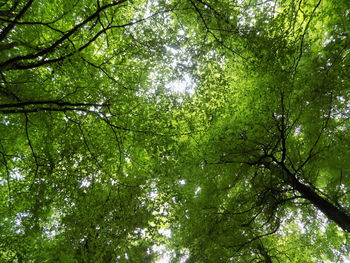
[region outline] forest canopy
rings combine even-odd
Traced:
[[[350,262],[350,78],[350,2],[345,0],[94,0],[9,0],[0,3],[0,262],[197,262]]]

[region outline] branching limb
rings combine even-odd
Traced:
[[[294,75],[296,74],[298,66],[303,54],[304,44],[305,38],[309,28],[311,22],[314,17],[314,15],[317,9],[320,5],[322,0],[319,0],[315,7],[314,8],[306,25],[303,33],[301,36],[301,40],[299,48],[299,54],[296,60],[294,68]]]
[[[61,107],[67,106],[76,107],[84,106],[85,107],[106,107],[110,105],[108,104],[88,103],[78,103],[66,102],[58,100],[44,100],[42,101],[26,101],[17,103],[7,104],[0,104],[0,109],[5,108],[15,108],[27,106],[38,105],[53,105]]]
[[[193,0],[190,0],[190,1],[193,6],[195,10],[198,14],[205,27],[207,32],[222,46],[226,49],[230,51],[234,54],[239,56],[241,58],[245,60],[247,60],[247,58],[246,58],[230,47],[228,46],[213,33],[211,28],[209,27],[207,22],[204,17],[201,10],[198,7]],[[201,1],[200,1],[200,2],[204,3]]]
[[[33,2],[33,0],[29,0],[16,16],[14,19],[13,23],[11,23],[8,25],[3,29],[2,30],[0,34],[0,41],[3,41],[11,30],[13,29],[16,24],[15,24],[28,10],[32,4]]]

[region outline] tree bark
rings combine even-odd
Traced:
[[[299,193],[301,193],[304,198],[309,201],[322,212],[329,219],[333,221],[345,231],[350,233],[350,216],[317,193],[310,187],[302,183],[295,178],[292,185]]]
[[[270,162],[263,162],[264,166],[270,170],[273,173],[280,176],[284,181],[294,189],[300,193],[304,199],[308,200],[314,206],[318,209],[330,220],[334,222],[345,231],[350,233],[350,215],[340,208],[336,206],[328,200],[320,195],[311,187],[302,182],[287,168],[283,162],[279,162],[276,158],[272,157],[274,163]]]
[[[283,174],[288,175],[282,177],[287,180],[289,185],[299,192],[306,200],[310,201],[312,205],[319,209],[328,219],[334,222],[346,232],[350,232],[350,216],[344,211],[340,208],[336,206],[326,199],[317,193],[314,189],[298,180],[294,174],[284,165],[284,163],[279,162],[277,167],[274,164],[274,169],[278,168],[281,169]]]

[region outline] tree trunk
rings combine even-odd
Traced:
[[[333,221],[345,231],[350,233],[350,216],[340,209],[321,196],[317,193],[310,187],[302,183],[295,178],[294,178],[292,186],[300,193],[301,193],[303,197],[309,201],[323,213],[327,218]]]
[[[334,222],[345,231],[350,233],[350,216],[340,208],[336,206],[329,201],[318,194],[314,189],[307,185],[299,181],[295,176],[283,163],[279,162],[278,165],[269,163],[264,163],[266,167],[267,167],[273,172],[278,174],[279,173],[282,179],[287,180],[289,185],[299,192],[305,199],[309,201],[316,207],[330,220]]]

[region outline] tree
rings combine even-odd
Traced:
[[[0,63],[1,77],[0,101],[1,125],[1,226],[2,230],[0,259],[4,262],[103,262],[136,260],[142,257],[147,263],[155,257],[151,249],[155,217],[153,213],[158,205],[148,199],[151,190],[147,151],[143,147],[144,142],[159,128],[153,116],[161,111],[161,107],[152,104],[151,98],[144,96],[150,85],[149,76],[155,63],[160,63],[161,57],[162,39],[157,41],[153,31],[159,31],[159,20],[164,20],[172,6],[149,6],[143,1],[54,1],[7,1],[1,5]]]
[[[348,23],[338,17],[346,17],[349,7],[343,2],[331,7],[329,2],[304,3],[295,1],[272,4],[268,1],[264,4],[246,6],[249,17],[241,16],[241,27],[233,24],[231,32],[243,32],[243,40],[231,35],[218,35],[223,28],[214,32],[210,23],[217,23],[207,18],[208,8],[196,10],[206,29],[226,52],[217,56],[217,60],[223,61],[222,65],[207,67],[208,73],[202,77],[202,85],[198,90],[195,107],[197,116],[202,113],[204,121],[202,126],[207,127],[208,132],[186,140],[188,158],[184,157],[180,163],[186,163],[191,169],[181,168],[182,180],[186,181],[174,203],[175,236],[173,245],[179,253],[187,249],[190,262],[314,262],[320,258],[337,261],[342,253],[347,253],[347,236],[343,231],[349,232],[349,205],[347,197],[348,189],[346,181],[349,161],[348,153],[341,142],[349,140],[345,134],[347,118],[345,113],[347,106],[347,75]],[[309,250],[299,252],[305,241],[319,246]],[[330,243],[320,237],[324,234],[337,241]],[[300,241],[295,246],[295,236],[299,231]],[[265,21],[267,13],[272,17]],[[231,50],[236,45],[239,51]],[[324,220],[329,227],[322,226]]]
[[[167,243],[173,262],[313,262],[319,260],[342,261],[347,254],[350,227],[349,170],[348,136],[349,74],[349,1],[218,1],[214,0],[152,1],[45,1],[29,0],[25,1],[9,1],[0,5],[1,30],[0,35],[0,109],[1,215],[0,260],[6,262],[158,262],[157,245]],[[180,83],[197,87],[192,93],[179,94],[168,89]],[[164,236],[163,229],[171,229],[171,238]]]

